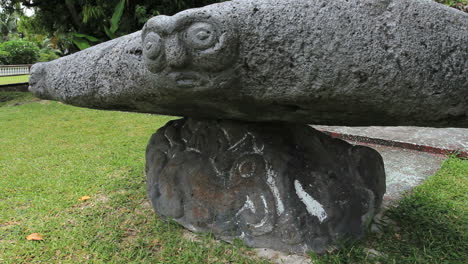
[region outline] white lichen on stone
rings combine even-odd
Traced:
[[[306,208],[310,215],[316,216],[320,222],[322,222],[327,218],[327,214],[322,205],[318,202],[310,195],[304,190],[301,184],[298,180],[295,180],[294,183],[296,193],[302,202],[305,204]]]
[[[266,172],[267,176],[267,184],[272,192],[275,198],[276,209],[278,216],[282,214],[284,211],[284,206],[283,202],[280,197],[279,189],[278,188],[275,180],[277,176],[276,172],[272,169],[270,165],[268,165],[267,168]]]

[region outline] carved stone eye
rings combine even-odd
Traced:
[[[231,170],[231,178],[235,178],[238,177],[243,178],[260,177],[265,174],[265,162],[262,156],[257,154],[248,154],[238,158],[233,164],[234,165]]]
[[[187,44],[192,48],[202,50],[207,49],[211,47],[216,43],[218,39],[218,35],[214,26],[211,24],[204,22],[198,22],[191,25],[187,30],[185,35]]]
[[[162,46],[161,39],[159,35],[153,32],[150,32],[146,37],[144,43],[144,53],[147,58],[153,60],[157,59],[160,54],[162,50]]]
[[[238,169],[240,176],[244,178],[249,178],[253,176],[254,176],[256,169],[256,165],[255,161],[249,160],[244,160],[239,164],[237,169]]]

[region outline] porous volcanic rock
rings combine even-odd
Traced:
[[[468,14],[428,0],[255,0],[236,0],[184,11],[172,16],[157,16],[149,20],[142,31],[92,47],[83,51],[54,61],[33,65],[30,90],[42,98],[59,100],[79,106],[216,119],[233,119],[249,121],[287,121],[301,123],[340,125],[399,125],[468,127]]]
[[[381,156],[373,149],[361,146],[354,146],[344,141],[332,138],[306,125],[283,123],[254,123],[231,121],[180,119],[167,124],[153,135],[147,147],[146,159],[147,191],[155,210],[160,216],[173,219],[193,232],[212,232],[219,238],[230,241],[236,238],[242,239],[249,246],[270,248],[283,251],[302,253],[311,250],[321,253],[338,239],[357,238],[363,235],[367,225],[380,205],[385,191],[385,177],[384,166]]]

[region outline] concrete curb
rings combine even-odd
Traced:
[[[334,138],[337,138],[345,140],[366,143],[381,145],[406,149],[414,150],[429,153],[447,155],[454,154],[460,157],[468,157],[468,151],[465,151],[457,149],[449,149],[412,143],[398,141],[379,138],[375,138],[363,136],[333,132],[328,131],[324,130],[319,130],[322,132]]]

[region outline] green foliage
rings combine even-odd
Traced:
[[[92,46],[92,43],[100,42],[99,39],[89,35],[77,33],[71,33],[73,43],[81,50],[83,50]]]
[[[156,10],[154,14],[148,14],[148,11],[146,7],[145,6],[137,5],[135,8],[135,13],[134,15],[137,20],[138,24],[143,24],[153,16],[159,15],[159,12]]]
[[[1,35],[0,42],[9,40],[11,34],[17,33],[17,27],[18,21],[22,13],[21,10],[19,3],[13,3],[9,6],[3,7],[0,10],[0,33]]]
[[[55,52],[48,50],[47,51],[41,52],[39,58],[38,62],[47,62],[53,60],[58,59],[60,56],[55,53]]]
[[[88,4],[83,6],[83,12],[82,10],[83,19],[83,23],[87,24],[89,22],[95,19],[98,19],[105,16],[105,12],[102,6],[90,5]]]
[[[126,0],[120,0],[120,1],[115,8],[115,9],[110,21],[110,31],[114,34],[117,30],[122,17],[125,6],[125,4]]]
[[[43,48],[43,44],[44,42],[50,40],[47,36],[48,33],[35,23],[34,24],[35,21],[31,18],[26,16],[22,16],[18,22],[18,26],[17,30],[20,35],[22,40],[24,40],[36,43],[41,49]]]
[[[0,65],[4,65],[8,64],[9,59],[11,56],[11,54],[10,53],[6,51],[0,50]]]
[[[21,31],[29,39],[31,35],[38,33],[53,40],[54,48],[59,49],[65,55],[108,40],[140,30],[145,22],[153,16],[161,14],[171,15],[188,8],[200,7],[212,3],[220,2],[221,0],[113,0],[32,0],[27,1],[19,0],[0,0],[6,7],[20,2],[26,6],[33,6],[35,10],[35,15],[29,18],[25,18],[25,22],[21,21]],[[87,38],[75,35],[76,33],[94,37],[99,41],[92,41]]]
[[[120,1],[116,6],[113,14],[110,21],[110,27],[106,26],[104,26],[104,30],[109,39],[113,39],[117,37],[116,35],[116,31],[118,30],[125,6],[125,4],[126,0],[120,0]]]
[[[7,55],[6,53],[9,53],[9,57],[8,55],[5,60],[5,64],[31,64],[36,62],[39,58],[39,47],[34,43],[28,41],[18,40],[10,41],[5,42],[0,45],[0,50],[5,52],[4,55]]]
[[[72,40],[75,45],[81,50],[83,50],[90,47],[91,46],[89,42],[86,39],[78,37],[73,37]]]

